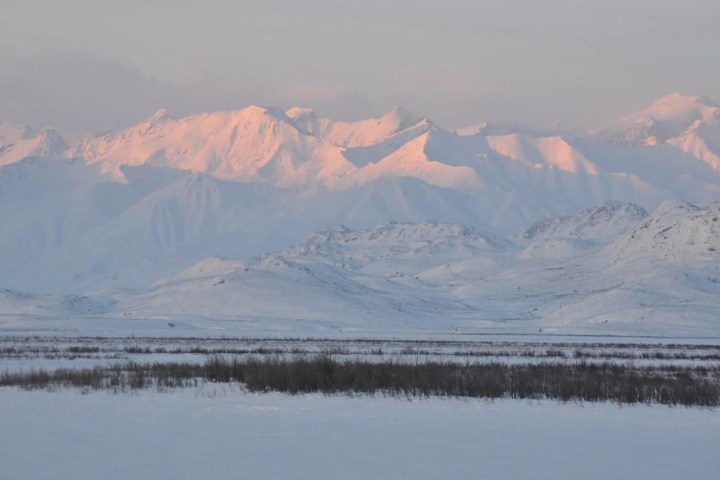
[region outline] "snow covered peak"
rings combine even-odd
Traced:
[[[286,111],[285,114],[294,124],[298,128],[306,134],[322,138],[327,135],[332,128],[334,124],[333,120],[325,118],[319,117],[313,109],[307,108],[295,107]]]
[[[121,167],[125,165],[149,165],[170,167],[206,173],[222,179],[250,181],[288,187],[311,184],[325,177],[352,170],[352,166],[342,157],[340,148],[325,144],[302,129],[279,108],[253,106],[236,111],[204,113],[175,120],[160,112],[149,121],[119,132],[83,139],[73,149],[70,155],[84,158],[89,163],[100,163],[104,171],[122,179]]]
[[[403,107],[397,106],[393,106],[391,110],[380,118],[377,122],[392,125],[396,131],[403,130],[412,126],[423,120],[423,117],[418,116]]]
[[[426,118],[418,116],[401,107],[394,107],[391,111],[380,117],[351,122],[334,122],[327,124],[323,136],[326,141],[347,148],[358,148],[369,147],[390,141],[400,142],[404,143],[426,132],[438,128]]]
[[[555,168],[565,172],[578,173],[584,173],[595,176],[599,171],[598,166],[588,159],[568,141],[560,136],[535,137],[516,133],[506,135],[488,136],[486,140],[495,152],[520,162],[531,168],[537,169],[542,168]]]
[[[316,113],[313,109],[309,108],[299,107],[294,107],[285,111],[286,116],[291,119],[297,121],[307,119],[315,119],[318,117]]]
[[[169,114],[167,110],[163,108],[160,108],[162,109],[158,109],[148,120],[148,123],[157,123],[165,121],[169,119],[170,118]]]
[[[425,117],[420,117],[401,107],[395,106],[387,113],[377,118],[372,118],[351,122],[336,121],[326,118],[319,117],[315,111],[309,108],[294,107],[285,112],[286,116],[304,131],[336,145],[347,147],[369,146],[385,140],[390,137],[410,129],[425,131],[433,124]]]
[[[678,93],[673,93],[658,100],[644,110],[632,116],[651,117],[661,122],[679,122],[683,124],[688,125],[697,120],[701,120],[707,122],[713,122],[719,120],[718,111],[718,106],[706,97],[685,95]]]
[[[34,156],[51,156],[60,155],[67,150],[68,147],[61,135],[56,130],[48,128],[38,131],[27,125],[15,125],[3,122],[0,122],[0,166],[17,162],[27,157]]]
[[[251,105],[236,111],[242,118],[261,117],[272,117],[281,121],[288,121],[289,119],[285,112],[281,108],[273,106],[265,106]]]
[[[57,130],[50,128],[45,128],[37,135],[37,145],[32,154],[33,155],[47,156],[58,155],[62,153],[68,149],[68,146],[63,138]]]
[[[458,136],[473,136],[477,135],[486,136],[501,136],[513,134],[521,134],[531,136],[543,136],[558,135],[556,133],[541,131],[525,126],[516,124],[499,123],[493,122],[483,122],[481,123],[459,128],[454,131]]]
[[[646,108],[620,120],[616,126],[601,132],[601,136],[619,144],[642,145],[653,145],[665,142],[680,135],[688,129],[697,127],[702,124],[709,125],[720,125],[720,108],[706,97],[685,95],[677,93],[673,93],[658,100]]]
[[[84,157],[90,163],[102,163],[105,172],[120,172],[119,166],[149,164],[204,172],[223,179],[268,183],[283,187],[311,186],[319,184],[337,186],[338,180],[357,171],[358,157],[381,159],[411,140],[436,127],[426,119],[417,117],[404,109],[397,107],[382,117],[352,122],[340,122],[320,117],[312,109],[296,107],[285,111],[271,107],[261,107],[253,105],[237,111],[209,113],[173,120],[160,113],[147,122],[117,133],[83,140],[73,150],[72,155]],[[374,151],[345,153],[347,149],[377,147]],[[362,179],[347,181],[342,184],[353,185],[362,183]]]

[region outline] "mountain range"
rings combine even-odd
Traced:
[[[165,110],[128,129],[66,142],[57,131],[0,123],[0,288],[0,315],[13,325],[25,318],[73,315],[120,319],[185,319],[188,325],[215,320],[243,319],[245,325],[304,326],[311,329],[480,328],[502,324],[507,328],[602,329],[651,333],[662,325],[676,333],[716,333],[719,234],[720,164],[720,109],[707,98],[672,94],[606,128],[582,137],[488,123],[451,132],[398,106],[379,118],[347,123],[320,117],[310,109],[247,108],[174,119]]]

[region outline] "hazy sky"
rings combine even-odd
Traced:
[[[315,107],[321,114],[347,119],[379,114],[398,104],[450,128],[491,120],[542,126],[599,126],[673,91],[706,95],[720,102],[720,0],[452,0],[434,1],[412,0],[233,0],[123,0],[0,0],[0,120],[55,126],[75,134],[123,127],[144,119],[163,106],[175,115],[218,109],[234,109],[250,104]]]

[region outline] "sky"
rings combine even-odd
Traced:
[[[229,0],[135,0],[113,1],[79,0],[0,0],[0,121],[55,127],[72,134],[93,133],[130,126],[165,107],[174,117],[211,110],[233,110],[250,104],[313,107],[322,115],[348,120],[380,115],[398,104],[449,129],[487,121],[517,123],[535,127],[567,129],[601,127],[672,92],[703,95],[720,102],[720,3],[716,0],[441,0]]]

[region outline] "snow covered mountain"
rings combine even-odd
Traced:
[[[720,110],[716,104],[704,97],[683,95],[678,93],[673,93],[656,101],[645,109],[630,115],[620,120],[617,125],[603,132],[608,138],[619,143],[653,145],[665,142],[680,135],[689,128],[694,128],[701,124],[708,125],[720,125]]]
[[[686,198],[698,202],[711,201],[717,193],[716,137],[710,131],[716,123],[717,109],[699,98],[673,95],[620,122],[621,133],[633,130],[638,122],[655,121],[674,136],[662,136],[662,142],[641,141],[605,143],[606,134],[600,144],[518,127],[489,125],[456,133],[444,131],[431,121],[396,107],[382,117],[354,122],[339,122],[317,116],[311,109],[294,108],[287,111],[253,106],[230,112],[215,112],[174,120],[163,110],[144,122],[120,132],[82,139],[68,150],[67,156],[79,157],[121,180],[121,165],[164,166],[205,173],[224,180],[263,183],[284,188],[312,188],[319,185],[328,190],[349,190],[384,178],[413,177],[427,184],[485,197],[486,202],[499,199],[497,203],[515,202],[514,211],[538,202],[518,202],[507,196],[507,190],[524,191],[528,197],[546,198],[543,207],[547,215],[559,214],[558,205],[589,206],[609,199],[634,202],[651,208],[668,198]],[[648,156],[663,159],[659,173],[657,160],[652,173],[637,161],[619,162],[617,157],[632,158]],[[672,148],[639,154],[633,146],[665,143]],[[714,178],[709,182],[704,166],[711,166]],[[612,144],[627,145],[619,151]]]
[[[318,328],[357,328],[366,321],[380,329],[387,320],[430,328],[441,314],[453,328],[517,321],[552,329],[611,324],[651,330],[653,325],[637,326],[650,310],[670,322],[682,314],[709,332],[717,287],[717,200],[720,196],[718,108],[705,98],[670,95],[595,138],[581,138],[492,123],[451,133],[397,106],[381,117],[349,123],[320,117],[313,110],[252,107],[174,119],[165,111],[123,131],[83,138],[69,148],[55,131],[3,125],[0,129],[0,284],[0,315],[41,315],[72,310],[113,318],[217,318],[290,323],[298,318]],[[675,299],[681,306],[661,306],[662,297]]]
[[[720,170],[720,107],[710,100],[704,97],[682,95],[675,93],[662,98],[641,111],[621,119],[617,125],[601,132],[600,136],[610,142],[622,145],[644,145],[648,146],[666,144],[703,161],[715,170]]]
[[[142,165],[165,166],[210,174],[218,178],[250,182],[268,183],[287,188],[312,183],[327,176],[345,174],[353,167],[342,155],[339,147],[320,141],[315,137],[303,134],[294,122],[280,109],[251,106],[235,112],[217,112],[174,120],[162,109],[145,122],[120,132],[82,139],[69,151],[71,156],[84,158],[89,164],[102,164],[102,170],[120,177],[120,167],[124,165]]]
[[[287,111],[286,115],[293,120],[299,128],[311,135],[333,144],[350,149],[374,146],[389,143],[386,147],[391,149],[409,141],[425,132],[438,129],[431,121],[424,117],[420,117],[401,107],[395,106],[386,114],[376,119],[369,119],[353,122],[338,122],[325,118],[318,117],[316,113],[310,109],[294,108]]]

